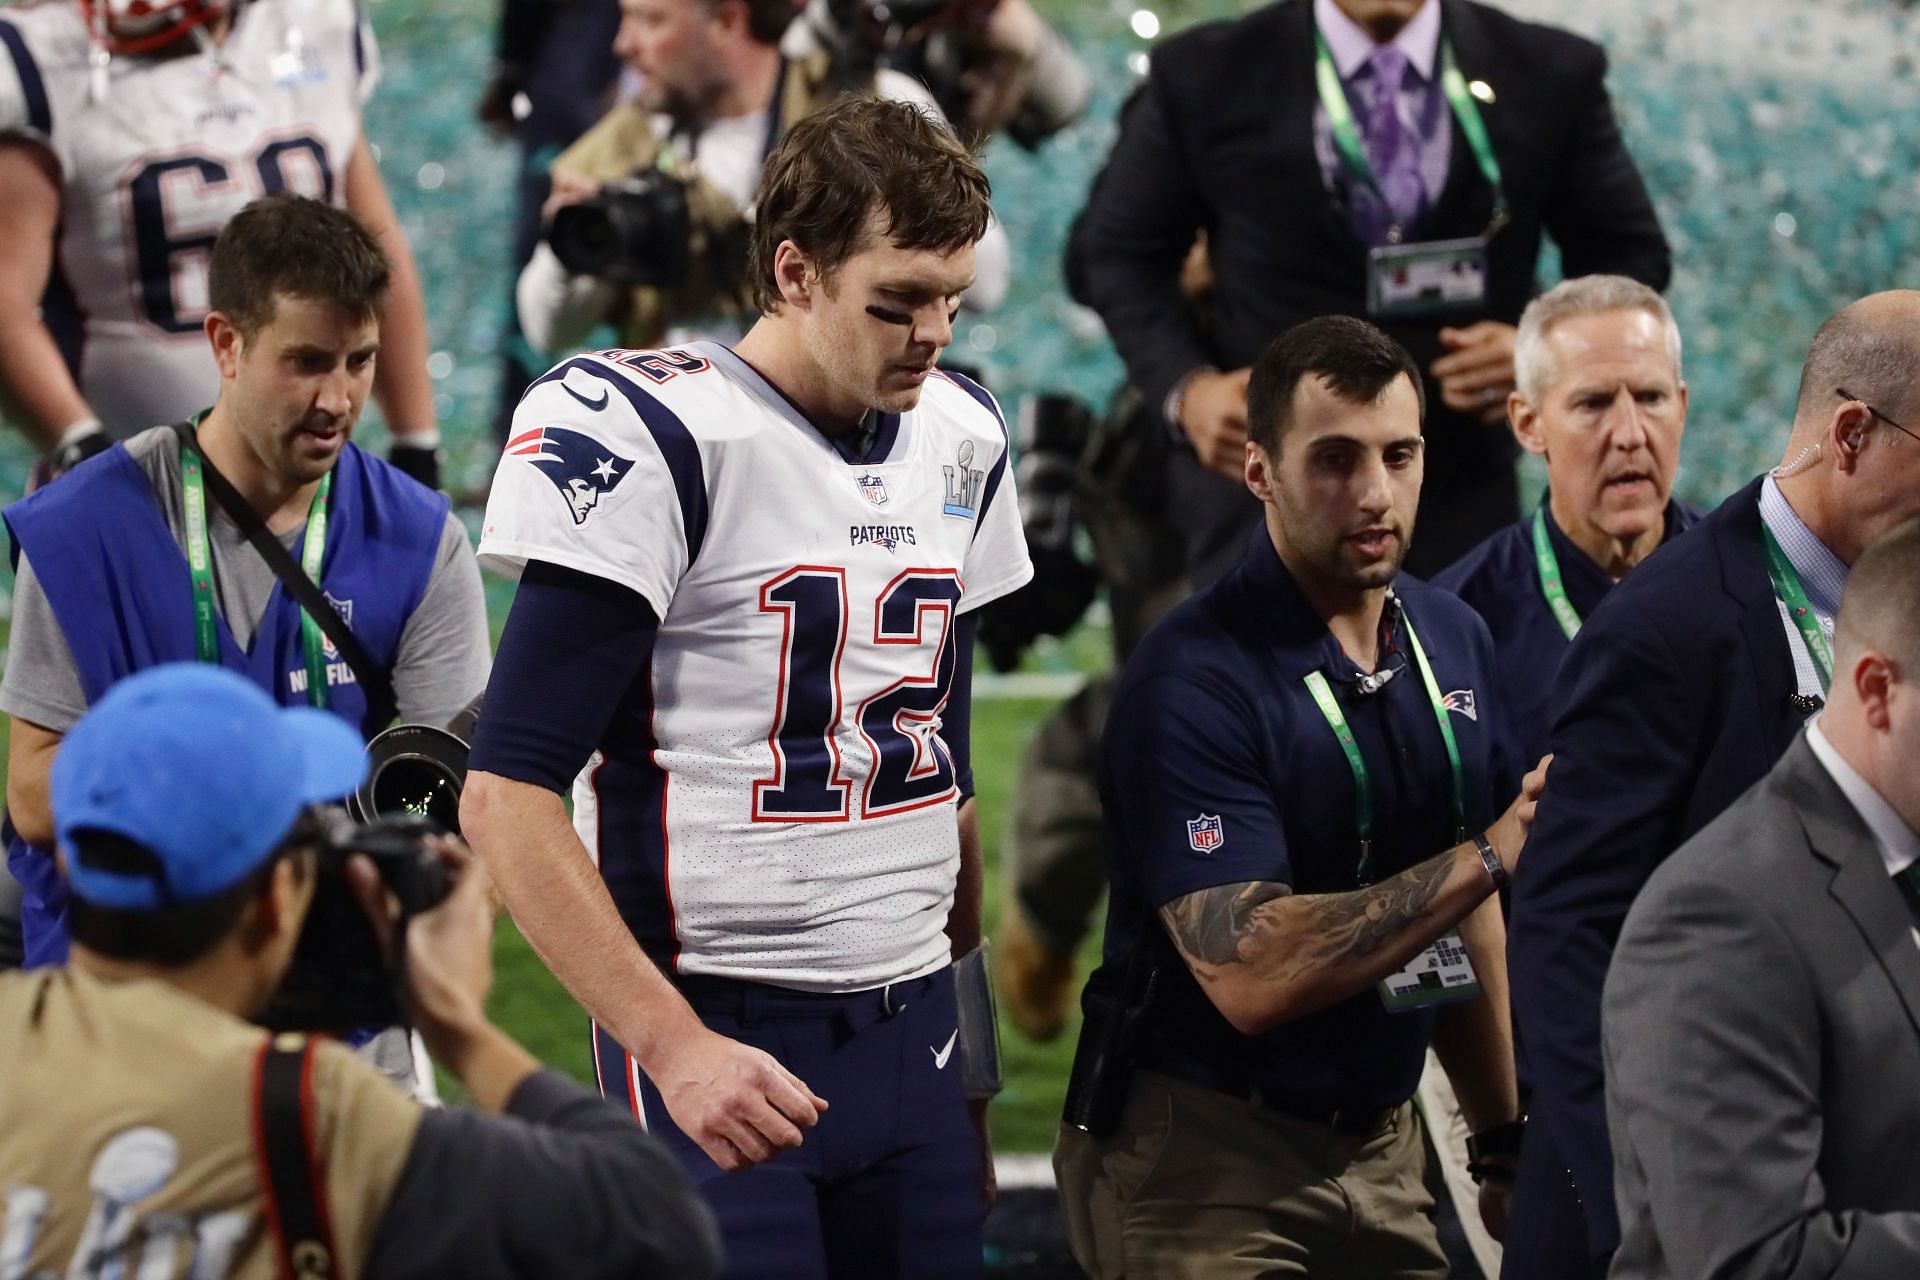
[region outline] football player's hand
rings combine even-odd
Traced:
[[[733,1171],[764,1162],[785,1149],[797,1147],[828,1105],[769,1054],[733,1039],[703,1029],[659,1053],[647,1065],[648,1076],[660,1091],[671,1118],[721,1169]]]
[[[1442,328],[1437,336],[1449,353],[1432,362],[1431,373],[1439,380],[1443,403],[1457,412],[1470,415],[1491,426],[1505,421],[1507,400],[1515,385],[1514,351],[1516,327],[1496,321],[1484,321],[1458,329]]]
[[[1251,368],[1227,372],[1200,371],[1190,377],[1181,401],[1179,426],[1202,465],[1228,479],[1243,482],[1246,464],[1247,416],[1247,391]]]
[[[989,1099],[973,1099],[966,1103],[979,1140],[982,1161],[981,1186],[984,1207],[991,1208],[997,1199],[997,1176],[995,1168],[988,1115]]]
[[[585,202],[599,193],[602,184],[597,181],[567,173],[555,172],[551,178],[550,193],[542,209],[543,220],[550,222],[554,214],[561,208]]]

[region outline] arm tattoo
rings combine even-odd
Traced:
[[[1290,903],[1291,888],[1273,882],[1250,882],[1221,886],[1184,896],[1162,908],[1162,917],[1177,947],[1197,966],[1216,968],[1234,964],[1247,964],[1262,978],[1284,979],[1366,957],[1430,913],[1433,902],[1452,869],[1451,851],[1378,884],[1347,893],[1303,895]]]
[[[1163,908],[1164,919],[1175,942],[1192,958],[1214,966],[1239,962],[1241,940],[1256,928],[1254,916],[1264,904],[1291,895],[1290,886],[1274,882],[1249,882],[1215,887],[1185,896]]]

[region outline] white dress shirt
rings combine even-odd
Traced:
[[[1885,800],[1839,753],[1824,734],[1817,718],[1807,729],[1809,746],[1870,830],[1890,877],[1897,876],[1920,859],[1920,834],[1916,834]],[[1916,945],[1920,945],[1920,925],[1912,930]]]

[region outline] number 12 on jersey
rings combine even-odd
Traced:
[[[783,615],[781,663],[774,699],[772,732],[773,776],[753,783],[753,820],[761,822],[844,822],[850,820],[852,783],[841,755],[841,731],[849,695],[841,681],[848,636],[847,571],[841,567],[800,565],[774,578],[761,587],[759,610]],[[852,714],[853,725],[872,760],[860,804],[862,817],[878,817],[946,801],[956,787],[953,761],[934,733],[952,686],[957,659],[952,624],[963,587],[953,569],[909,569],[892,580],[876,598],[871,642],[876,647],[905,646],[904,661],[888,664],[909,672],[882,690],[867,692]],[[938,615],[937,631],[927,627],[931,615]]]

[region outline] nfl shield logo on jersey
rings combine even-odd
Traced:
[[[1470,689],[1447,692],[1442,699],[1442,705],[1446,710],[1458,713],[1477,723],[1477,710],[1475,692]]]
[[[589,435],[567,428],[542,426],[509,439],[504,456],[525,460],[541,470],[567,500],[575,524],[583,524],[604,496],[612,492],[632,467],[633,461],[620,456]]]
[[[862,497],[872,505],[876,507],[887,505],[888,496],[883,477],[876,474],[862,474],[857,481]]]
[[[1203,814],[1186,821],[1189,844],[1195,852],[1209,856],[1224,844],[1223,822],[1220,816]]]
[[[353,603],[351,599],[342,600],[323,592],[324,598],[350,627],[353,615]],[[322,633],[323,650],[328,659],[337,660],[340,655],[332,639],[328,638]]]

